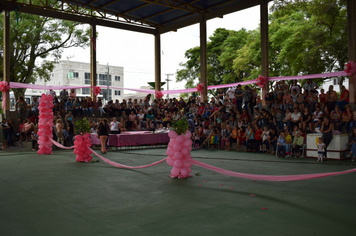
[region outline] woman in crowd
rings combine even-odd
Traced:
[[[35,127],[33,123],[32,123],[30,119],[25,119],[25,122],[23,127],[21,131],[20,132],[20,142],[19,140],[20,144],[22,142],[22,138],[25,137],[25,142],[28,142],[32,131],[33,131]]]
[[[101,152],[102,154],[106,154],[107,153],[106,144],[107,138],[108,140],[109,133],[110,127],[109,129],[108,121],[105,117],[102,122],[100,122],[98,129],[98,135],[100,139],[101,147]]]
[[[23,116],[27,114],[27,103],[25,101],[23,96],[20,96],[18,100],[15,105],[15,110],[17,111],[18,115],[18,121],[20,121],[22,117]]]
[[[333,131],[333,125],[328,117],[324,117],[324,121],[323,122],[320,130],[323,135],[322,136],[325,146],[325,155],[324,157],[326,160],[327,156],[327,147],[328,147],[330,143],[333,138],[332,129]]]

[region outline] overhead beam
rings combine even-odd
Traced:
[[[205,13],[205,19],[208,20],[225,15],[231,13],[242,10],[259,5],[261,1],[262,0],[247,0],[249,1],[244,1],[235,3],[210,12]],[[168,25],[158,29],[161,34],[169,32],[178,30],[180,28],[186,27],[200,22],[200,16],[198,15],[194,15],[190,18],[170,25]],[[269,2],[273,0],[267,0]]]
[[[35,7],[26,5],[21,5],[18,10],[18,12],[37,15],[55,18],[65,20],[77,22],[84,23],[92,25],[93,24],[113,28],[131,31],[150,34],[155,34],[155,29],[143,26],[139,26],[135,25],[112,21],[100,19],[85,16],[77,15],[61,12],[54,11],[49,9],[44,9],[39,7]],[[6,1],[1,3],[4,8],[13,10],[18,4],[11,2]]]

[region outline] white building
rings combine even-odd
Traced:
[[[91,85],[90,74],[90,63],[77,62],[73,61],[66,60],[62,60],[55,64],[55,67],[51,75],[51,81],[46,82],[41,78],[37,78],[36,84],[45,85],[63,86],[64,85],[74,86]],[[109,86],[109,97],[107,97],[107,89],[103,88],[101,89],[101,93],[104,99],[110,99],[108,100],[117,99],[122,100],[123,96],[123,90],[117,89],[110,89],[110,87],[124,87],[124,69],[123,67],[107,65],[97,64],[97,86]],[[81,88],[76,90],[77,96],[78,94],[90,96],[90,88]],[[28,89],[25,93],[38,93],[40,94],[47,91],[41,91],[33,89]],[[60,90],[55,92],[59,95]],[[107,74],[109,74],[109,78],[107,78]]]

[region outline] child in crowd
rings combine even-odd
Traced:
[[[38,132],[38,128],[35,128],[31,134],[32,144],[32,150],[35,151],[36,151],[35,146],[37,144],[38,144],[39,135],[36,133]]]
[[[253,152],[259,152],[261,150],[262,140],[262,132],[263,132],[261,128],[259,127],[261,126],[255,125],[255,142],[253,150]]]
[[[264,152],[268,153],[268,151],[267,151],[265,142],[268,142],[269,132],[270,132],[268,128],[268,126],[265,126],[263,131],[262,134],[262,144],[260,148],[260,152]]]
[[[317,148],[318,152],[318,157],[317,161],[320,162],[324,161],[323,160],[323,158],[325,154],[325,149],[326,145],[323,142],[323,138],[321,137],[319,137],[318,140]]]
[[[56,130],[57,142],[63,145],[64,145],[64,141],[63,124],[61,119],[57,119],[56,124]]]
[[[195,128],[195,131],[192,136],[193,141],[194,145],[193,151],[194,150],[199,150],[200,142],[199,128]]]

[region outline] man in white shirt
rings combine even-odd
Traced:
[[[117,122],[115,116],[110,124],[110,133],[113,134],[119,134],[121,133],[121,129],[120,131],[121,126],[122,126],[120,122]]]
[[[227,91],[228,98],[232,101],[235,95],[235,89],[236,88],[230,87]]]

